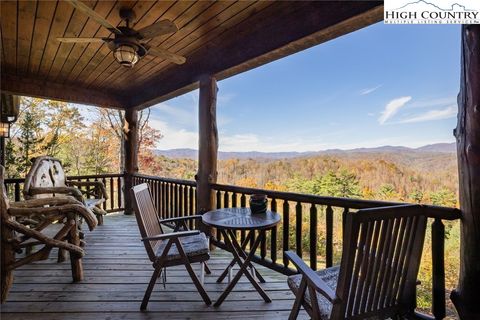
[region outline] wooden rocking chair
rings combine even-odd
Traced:
[[[25,179],[24,188],[23,192],[25,199],[31,199],[45,197],[70,195],[83,203],[97,216],[98,224],[103,225],[103,216],[107,213],[101,208],[101,204],[107,200],[108,196],[104,184],[100,181],[71,181],[67,180],[60,160],[52,157],[45,156],[41,156],[32,160],[33,163]],[[85,186],[86,190],[80,188]]]
[[[343,253],[340,265],[315,272],[308,267],[295,253],[289,251],[284,253],[301,274],[288,277],[288,285],[297,297],[289,318],[291,320],[296,319],[302,305],[312,319],[361,319],[370,318],[381,319],[413,316],[416,305],[416,282],[422,252],[427,220],[420,205],[404,205],[388,207],[367,209],[347,214],[344,233]]]
[[[204,272],[210,273],[206,261],[210,258],[208,238],[204,234],[197,230],[193,231],[188,230],[187,221],[195,219],[201,219],[201,216],[189,216],[160,220],[153,203],[148,185],[144,183],[133,187],[131,191],[134,204],[136,218],[142,238],[145,247],[149,257],[153,264],[154,271],[144,296],[140,309],[145,310],[147,306],[151,293],[157,280],[160,276],[163,268],[180,265],[184,265],[192,280],[205,303],[210,306],[211,301],[203,286]],[[190,264],[200,262],[201,266],[201,282]],[[163,233],[162,224],[172,224],[176,224],[172,233]]]
[[[21,266],[35,261],[47,259],[51,250],[55,247],[70,252],[73,282],[82,280],[83,276],[82,258],[85,253],[78,232],[78,222],[80,217],[84,219],[91,230],[98,224],[94,214],[81,203],[72,197],[54,197],[22,201],[10,203],[7,197],[4,181],[4,168],[0,165],[0,203],[1,225],[1,303],[5,301],[13,281],[13,270]],[[26,252],[23,257],[17,258],[15,253],[21,253],[30,245],[37,245],[41,247],[35,252]],[[53,227],[54,235],[50,237],[46,231],[49,227]],[[28,224],[31,219],[35,224]]]

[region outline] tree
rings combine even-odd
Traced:
[[[26,110],[25,115],[20,124],[20,128],[21,132],[18,140],[20,144],[19,149],[20,155],[18,158],[18,168],[19,172],[26,174],[27,173],[31,163],[30,161],[32,156],[38,154],[40,150],[39,144],[43,141],[43,138],[39,136],[40,126],[39,122],[36,121],[32,112]]]
[[[155,156],[151,150],[155,145],[157,141],[163,137],[160,131],[150,126],[149,121],[151,112],[150,108],[139,111],[138,120],[138,137],[137,152],[139,159],[139,168],[146,170],[149,173],[154,173],[157,168],[155,166]],[[120,172],[123,172],[125,167],[124,160],[125,158],[124,141],[126,137],[124,130],[125,126],[126,126],[124,112],[119,110],[109,109],[99,109],[98,111],[100,119],[106,124],[117,138],[120,152],[119,151],[118,166]]]

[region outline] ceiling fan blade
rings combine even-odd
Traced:
[[[110,31],[117,34],[122,34],[122,33],[119,29],[114,26],[104,18],[79,0],[65,0],[70,3],[73,7],[82,12]]]
[[[182,56],[173,53],[165,49],[152,47],[153,48],[148,48],[148,49],[147,53],[170,61],[177,64],[183,64],[186,62],[186,58]]]
[[[61,37],[57,38],[58,41],[66,43],[93,43],[97,42],[100,43],[107,42],[113,39],[103,38],[82,38],[64,37]]]
[[[163,20],[143,28],[137,31],[140,36],[144,39],[154,38],[154,37],[171,33],[178,31],[178,29],[174,23],[169,20]]]

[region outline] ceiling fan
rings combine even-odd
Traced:
[[[177,64],[185,64],[186,58],[173,53],[165,49],[157,47],[151,47],[147,44],[142,42],[142,40],[149,39],[159,36],[175,32],[178,30],[174,23],[168,20],[162,20],[141,29],[135,30],[130,27],[131,22],[135,20],[135,14],[131,9],[125,8],[120,9],[119,15],[124,22],[125,20],[125,26],[116,27],[109,22],[104,18],[79,0],[67,0],[71,5],[91,18],[113,33],[114,38],[77,38],[65,37],[57,38],[58,41],[66,43],[82,43],[95,42],[106,43],[116,59],[121,65],[131,68],[143,57],[148,54],[159,57]]]

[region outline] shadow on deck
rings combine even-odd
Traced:
[[[106,217],[105,224],[86,234],[86,255],[83,261],[85,279],[80,283],[71,283],[70,262],[56,263],[56,252],[52,253],[50,259],[24,266],[14,272],[15,280],[6,303],[1,306],[1,319],[73,319],[199,319],[286,319],[293,304],[293,296],[287,286],[285,276],[258,265],[258,269],[268,282],[262,285],[272,299],[273,303],[265,303],[249,282],[243,277],[224,303],[219,308],[207,307],[202,301],[184,267],[168,268],[166,289],[159,281],[155,288],[145,313],[138,310],[153,269],[141,242],[134,216],[112,215]],[[205,278],[206,289],[212,300],[217,300],[227,283],[219,284],[214,282],[230,260],[230,254],[217,248],[212,254],[209,264],[213,274]],[[306,319],[306,313],[301,313],[299,319]],[[199,265],[193,267],[198,271]]]

